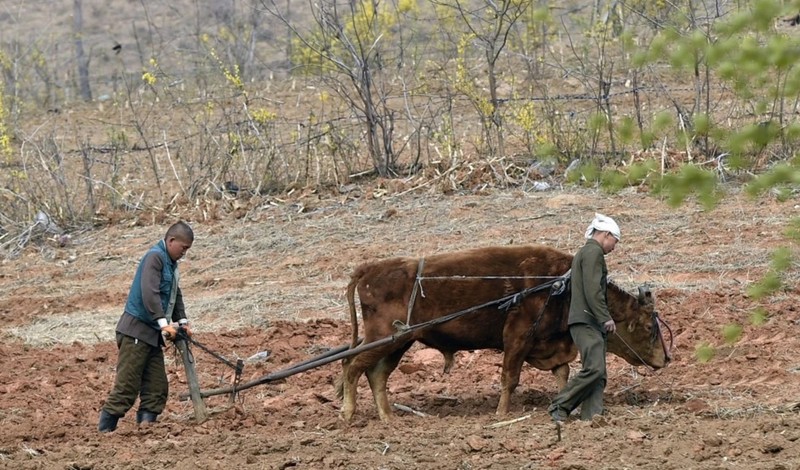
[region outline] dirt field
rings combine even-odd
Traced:
[[[790,217],[800,217],[800,200],[779,203],[768,196],[752,202],[733,189],[721,207],[707,213],[691,202],[674,211],[657,198],[632,190],[613,196],[576,189],[529,193],[512,191],[457,195],[424,194],[376,181],[345,194],[304,194],[288,200],[265,199],[242,205],[237,216],[194,222],[197,239],[181,269],[183,290],[197,339],[229,358],[247,358],[266,349],[271,355],[264,361],[246,363],[243,379],[248,381],[348,342],[350,331],[343,291],[351,271],[359,262],[397,255],[422,255],[482,245],[544,243],[573,253],[583,244],[582,232],[596,209],[615,217],[622,227],[623,241],[607,260],[613,280],[630,291],[648,282],[656,293],[660,313],[674,331],[675,358],[668,368],[655,372],[611,358],[607,391],[608,415],[589,424],[570,419],[560,443],[544,409],[557,389],[551,374],[525,368],[509,416],[496,416],[501,355],[493,351],[461,352],[452,373],[443,375],[441,355],[415,345],[389,380],[391,400],[426,415],[398,411],[391,425],[379,422],[365,379],[360,382],[359,412],[351,425],[341,421],[333,384],[341,366],[336,363],[242,392],[233,407],[223,395],[206,400],[214,415],[204,424],[193,423],[191,403],[177,399],[187,388],[179,358],[169,351],[170,401],[158,424],[139,428],[129,414],[116,432],[103,436],[96,431],[97,415],[113,381],[116,358],[113,331],[138,259],[169,225],[131,219],[98,231],[73,234],[64,248],[52,241],[28,246],[19,258],[0,264],[0,316],[3,320],[0,383],[0,467],[18,469],[331,469],[519,469],[523,468],[800,469],[800,355],[797,271],[789,273],[790,289],[757,304],[744,291],[768,269],[770,251],[786,243],[781,233]],[[206,353],[194,349],[203,388],[214,388],[230,382],[231,372]],[[745,326],[738,341],[727,345],[720,331],[734,321]],[[697,361],[695,350],[706,342],[717,354],[708,362]],[[769,315],[762,326],[750,324],[753,308],[762,306]]]

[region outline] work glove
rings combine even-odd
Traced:
[[[167,325],[161,328],[161,332],[165,339],[172,341],[176,340],[177,334],[177,330],[175,326],[171,325]]]
[[[613,319],[611,319],[603,324],[604,329],[606,333],[612,333],[616,331],[616,325]]]

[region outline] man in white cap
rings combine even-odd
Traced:
[[[571,299],[568,322],[571,335],[580,352],[582,368],[554,398],[547,411],[559,426],[575,408],[581,407],[581,420],[591,420],[593,416],[603,412],[603,394],[607,379],[606,368],[606,340],[609,333],[615,332],[616,326],[609,312],[607,304],[607,268],[604,256],[614,250],[617,243],[620,239],[620,230],[615,220],[598,213],[586,231],[585,236],[588,240],[575,256],[571,268]]]

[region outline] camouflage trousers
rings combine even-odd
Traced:
[[[103,407],[105,411],[115,416],[123,416],[134,404],[138,396],[140,401],[139,410],[160,414],[166,405],[168,394],[168,384],[162,348],[149,345],[132,337],[117,333],[117,342],[119,353],[116,376],[114,386]]]
[[[550,414],[558,413],[566,417],[576,408],[581,407],[581,412],[580,416],[582,420],[591,420],[594,415],[603,414],[603,395],[607,379],[606,366],[606,337],[602,332],[587,324],[575,324],[570,326],[570,333],[580,352],[582,368],[554,398],[548,410]]]

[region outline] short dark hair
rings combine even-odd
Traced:
[[[192,242],[194,241],[194,234],[192,228],[185,221],[179,221],[169,227],[165,236],[165,241],[172,237],[180,239],[185,241]]]

